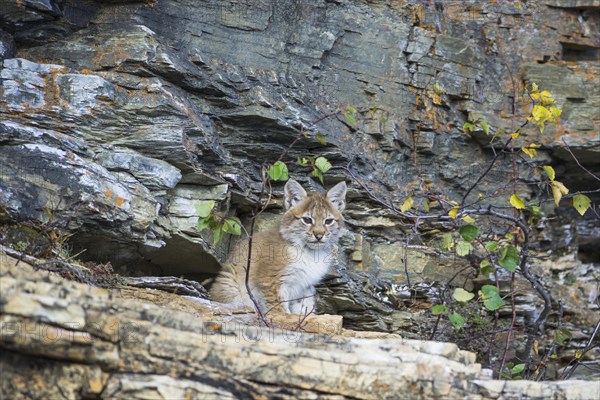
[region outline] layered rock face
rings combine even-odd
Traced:
[[[518,162],[528,178],[536,178],[532,166],[551,164],[571,190],[597,189],[595,180],[581,171],[565,147],[565,141],[580,162],[593,172],[600,168],[600,95],[598,91],[599,8],[596,1],[356,1],[180,1],[1,1],[0,54],[2,60],[0,119],[0,216],[12,220],[34,220],[75,234],[69,241],[90,260],[111,262],[119,271],[137,275],[184,275],[198,279],[217,272],[227,252],[229,238],[214,247],[210,231],[197,232],[197,204],[214,199],[222,211],[245,218],[259,191],[261,163],[274,161],[298,134],[298,129],[337,109],[352,106],[359,110],[359,126],[349,126],[342,117],[327,118],[316,126],[329,142],[324,146],[309,140],[301,141],[290,154],[290,161],[301,155],[325,155],[335,167],[325,177],[326,187],[344,178],[351,183],[347,211],[348,231],[341,242],[338,265],[321,289],[321,310],[344,315],[346,327],[404,333],[419,338],[431,329],[416,312],[401,311],[404,282],[424,283],[420,296],[430,298],[429,282],[444,282],[467,265],[429,245],[436,237],[435,225],[413,235],[414,224],[381,207],[343,168],[347,169],[377,197],[397,205],[420,184],[432,184],[452,198],[460,198],[494,155],[482,131],[467,137],[462,128],[470,113],[487,119],[493,132],[508,131],[527,113],[522,84],[536,82],[553,93],[564,110],[560,128],[548,127],[544,134],[526,129],[519,140],[543,144],[539,157],[528,164]],[[540,228],[538,251],[553,253],[532,267],[546,277],[554,298],[563,298],[576,327],[590,325],[595,319],[597,290],[593,271],[600,261],[596,244],[600,229],[593,215],[578,219],[566,207]],[[535,314],[536,295],[525,284],[517,294],[518,312],[527,318]],[[311,188],[320,189],[308,170],[290,163],[291,175]],[[505,181],[511,174],[510,162],[496,171],[489,183]],[[276,201],[260,223],[270,223],[282,209]]]
[[[26,263],[2,254],[0,258],[0,347],[4,348],[1,360],[0,397],[14,399],[48,398],[72,399],[91,398],[100,399],[227,399],[243,398],[316,399],[423,399],[499,399],[525,398],[536,399],[590,399],[589,395],[600,390],[598,382],[570,381],[541,383],[525,381],[497,381],[489,378],[490,373],[474,362],[475,354],[459,350],[454,344],[400,339],[399,337],[377,338],[346,331],[343,335],[328,336],[247,326],[242,316],[191,297],[183,298],[165,293],[155,297],[152,291],[124,287],[107,290],[67,281],[45,271],[36,271]],[[328,333],[328,324],[322,324],[320,333]]]

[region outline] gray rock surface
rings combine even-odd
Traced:
[[[227,252],[229,237],[216,247],[209,232],[196,232],[196,204],[215,199],[220,210],[246,218],[258,193],[261,163],[275,160],[297,135],[297,129],[336,109],[352,105],[358,109],[359,127],[350,127],[341,117],[324,120],[317,126],[329,142],[325,147],[308,140],[301,142],[289,155],[326,155],[335,168],[326,175],[325,186],[350,177],[340,167],[348,165],[353,174],[376,195],[398,206],[422,182],[458,200],[493,155],[487,141],[477,143],[461,130],[470,112],[484,115],[494,133],[511,129],[513,96],[521,101],[522,83],[536,81],[553,92],[564,110],[561,127],[542,134],[526,129],[519,140],[541,143],[540,157],[531,164],[519,162],[532,178],[538,165],[554,164],[562,181],[573,190],[598,188],[596,180],[581,172],[560,139],[564,139],[581,162],[594,172],[600,169],[598,65],[593,56],[600,46],[598,7],[593,1],[464,2],[328,1],[130,1],[29,1],[0,3],[3,48],[14,42],[18,51],[5,50],[0,83],[0,214],[19,220],[34,220],[75,234],[69,242],[91,260],[112,262],[117,269],[139,275],[184,275],[197,279],[217,271]],[[349,328],[408,332],[416,338],[432,327],[420,308],[405,315],[406,283],[444,283],[467,265],[448,258],[434,245],[439,236],[436,225],[413,235],[413,221],[404,220],[374,202],[356,182],[352,182],[346,214],[350,231],[339,250],[339,265],[320,290],[324,311],[343,314]],[[593,272],[598,264],[596,219],[574,219],[576,214],[563,208],[539,230],[538,255],[576,253],[558,277],[540,262],[533,267],[550,281],[554,297],[564,293],[571,275],[586,296],[583,304],[574,293],[567,299],[577,327],[592,324],[596,309]],[[322,189],[306,168],[290,164],[291,175],[314,189]],[[424,310],[437,295],[435,290],[423,289],[418,298]],[[490,178],[490,185],[507,177],[510,162]],[[522,287],[520,305],[526,305],[533,295],[530,287]],[[519,308],[520,318],[531,318],[540,308]],[[276,215],[282,209],[275,203],[268,212]],[[435,84],[445,93],[436,96]],[[410,261],[405,273],[404,256]],[[598,192],[589,195],[597,202]]]
[[[404,339],[400,337],[369,337],[368,333],[346,331],[341,335],[326,335],[259,327],[231,317],[227,308],[210,306],[166,293],[155,297],[156,304],[152,304],[146,289],[102,289],[63,280],[52,273],[35,269],[0,252],[0,322],[3,330],[0,336],[2,378],[0,382],[0,397],[15,399],[39,398],[162,399],[200,398],[204,399],[245,398],[315,399],[511,399],[515,398],[587,400],[600,393],[599,382],[571,381],[561,382],[507,381],[492,380],[475,360],[475,354],[460,350],[455,344]]]

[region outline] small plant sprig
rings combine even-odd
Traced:
[[[214,245],[218,244],[222,239],[225,232],[236,236],[240,236],[242,232],[242,225],[238,217],[227,217],[222,213],[215,210],[216,202],[211,200],[212,201],[204,201],[196,205],[196,209],[198,217],[197,229],[200,232],[206,229],[210,229],[213,233]]]
[[[520,374],[525,370],[526,364],[524,363],[515,364],[509,361],[506,366],[506,372],[498,371],[498,374],[502,377],[508,380],[523,380],[523,376]]]

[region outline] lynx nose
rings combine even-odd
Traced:
[[[315,238],[319,241],[323,238],[324,234],[319,232],[320,233],[314,233]]]

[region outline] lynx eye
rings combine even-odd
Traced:
[[[329,225],[333,224],[334,220],[333,218],[328,218],[324,220],[325,225]]]
[[[309,225],[313,223],[313,221],[311,217],[303,217],[302,220],[305,224],[309,224]]]

